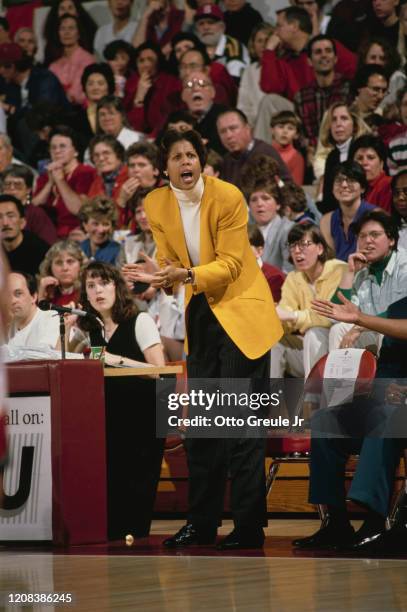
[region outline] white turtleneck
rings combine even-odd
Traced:
[[[347,159],[350,146],[352,139],[353,138],[349,138],[348,140],[341,144],[336,144],[336,146],[339,152],[340,156],[340,163],[344,163]]]
[[[204,189],[204,182],[201,175],[197,182],[192,189],[186,190],[179,189],[175,187],[170,182],[170,186],[178,202],[183,226],[185,239],[190,259],[193,266],[199,265],[200,261],[200,206]]]

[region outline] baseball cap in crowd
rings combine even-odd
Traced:
[[[198,8],[194,17],[195,22],[201,19],[212,19],[218,21],[224,21],[224,15],[221,9],[217,5],[213,4],[206,4]]]
[[[12,64],[22,59],[23,55],[23,52],[20,46],[15,43],[2,43],[0,46],[0,64]]]

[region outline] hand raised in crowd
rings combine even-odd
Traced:
[[[368,262],[366,257],[362,252],[358,251],[358,252],[353,253],[349,256],[348,261],[348,268],[350,272],[355,274],[368,265]]]
[[[281,42],[280,38],[276,32],[275,32],[268,38],[265,49],[270,50],[274,50],[279,46]]]
[[[349,300],[339,291],[338,296],[342,303],[343,304],[335,304],[329,301],[320,299],[316,299],[312,301],[312,309],[320,315],[332,319],[343,322],[356,324],[359,318],[360,312],[359,308],[355,304]]]
[[[117,201],[117,203],[119,206],[124,208],[130,198],[136,191],[141,184],[139,179],[131,177],[125,181],[121,187]]]
[[[49,163],[47,169],[48,174],[51,180],[56,183],[57,182],[61,180],[64,180],[65,177],[62,162],[56,161]]]
[[[134,104],[137,105],[143,103],[146,95],[152,85],[152,77],[149,71],[141,72],[134,99]]]
[[[55,277],[51,276],[46,276],[41,278],[39,283],[38,296],[39,301],[43,299],[51,300],[53,296],[55,288],[59,285],[59,281]]]
[[[146,5],[143,13],[143,17],[148,17],[156,11],[160,11],[163,7],[163,3],[162,0],[150,0]]]

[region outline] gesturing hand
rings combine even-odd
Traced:
[[[326,300],[316,299],[312,301],[312,309],[319,314],[328,318],[348,323],[357,323],[359,318],[360,312],[359,308],[349,300],[340,292],[338,292],[338,296],[342,303],[343,304],[335,304]]]

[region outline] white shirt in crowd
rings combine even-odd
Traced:
[[[8,347],[20,347],[39,348],[44,345],[50,348],[55,349],[59,336],[59,317],[55,312],[49,311],[41,311],[38,307],[34,316],[30,323],[19,331],[13,322],[10,328],[9,333]]]

